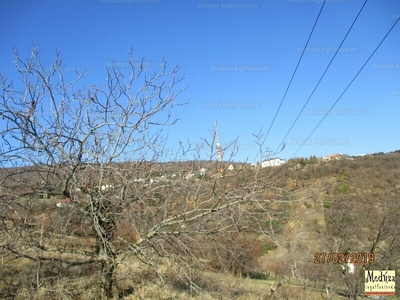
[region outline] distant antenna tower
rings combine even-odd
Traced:
[[[217,125],[217,120],[215,123],[215,135],[216,145],[216,149],[219,163],[220,162],[222,162],[223,157],[223,153],[221,145],[219,141]]]

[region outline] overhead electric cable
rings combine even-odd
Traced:
[[[295,75],[302,59],[307,47],[315,28],[321,14],[324,6],[325,4],[325,0],[324,1],[318,15],[313,26],[303,50],[292,75],[288,85],[286,89],[282,99],[269,128],[265,137],[266,139],[273,125],[280,110],[284,100],[287,94]]]
[[[265,140],[266,140],[273,125],[280,110],[286,96],[293,80],[299,66],[307,47],[315,28],[317,24],[323,9],[326,1],[324,0],[324,1],[318,14],[307,40],[300,57],[295,68],[288,85],[282,98],[278,108],[270,125],[262,144],[264,144]],[[257,155],[260,154],[260,149]]]
[[[334,55],[325,69],[319,80],[313,90],[294,121],[286,134],[280,143],[275,151],[276,154],[281,144],[283,144],[286,138],[289,134],[299,118],[304,109],[307,105],[324,77],[331,65],[342,46],[353,27],[361,13],[368,0],[365,0],[365,1],[354,20],[351,25],[346,34],[342,40]]]
[[[291,157],[292,159],[296,153],[301,149],[304,144],[311,136],[316,130],[339,101],[352,84],[376,52],[399,21],[400,17],[399,17],[392,26],[369,57],[356,74],[341,94],[338,98],[326,113],[324,116],[307,137]]]

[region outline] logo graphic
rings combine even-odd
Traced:
[[[365,296],[395,296],[395,270],[365,270]]]

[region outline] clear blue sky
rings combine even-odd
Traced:
[[[176,109],[175,114],[181,119],[176,125],[167,129],[169,147],[176,147],[179,140],[201,143],[201,137],[208,137],[217,119],[220,139],[222,146],[239,137],[239,153],[235,160],[245,160],[248,156],[250,163],[256,159],[258,150],[252,135],[262,129],[267,131],[278,107],[321,6],[321,0],[288,0],[235,0],[147,0],[33,1],[7,0],[0,3],[0,73],[16,80],[13,64],[13,46],[26,58],[34,40],[42,52],[42,58],[51,62],[55,49],[61,49],[66,65],[73,70],[87,66],[95,68],[89,79],[94,84],[105,84],[105,66],[113,60],[122,63],[127,62],[127,51],[132,45],[135,58],[152,59],[155,64],[165,55],[170,67],[179,65],[186,74],[187,89],[180,100],[190,99],[190,104]],[[298,157],[314,155],[321,156],[337,152],[351,155],[400,150],[400,24],[398,24],[338,104],[296,155]],[[323,116],[323,111],[329,109],[392,25],[400,15],[400,2],[396,0],[369,0],[358,20],[328,72],[287,138],[287,146],[278,156],[289,159]],[[362,5],[362,0],[329,0],[326,4],[299,68],[266,142],[273,152],[277,148],[311,92]]]

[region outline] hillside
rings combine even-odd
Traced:
[[[400,270],[400,201],[400,153],[387,153],[325,162],[312,159],[295,159],[279,167],[257,169],[237,164],[232,171],[224,170],[218,174],[214,165],[201,162],[145,165],[142,173],[135,169],[134,179],[144,179],[136,184],[136,191],[151,195],[147,202],[154,218],[158,217],[157,212],[169,196],[164,194],[174,195],[174,189],[181,185],[190,190],[196,190],[201,185],[215,187],[215,182],[229,190],[249,186],[257,174],[260,183],[269,186],[263,195],[269,202],[268,211],[260,211],[257,218],[260,226],[258,231],[251,233],[244,228],[237,234],[222,234],[192,237],[191,250],[196,261],[191,269],[194,285],[187,286],[185,280],[174,274],[164,259],[159,261],[158,271],[162,273],[165,280],[162,294],[154,285],[158,277],[133,256],[120,255],[116,276],[116,287],[121,298],[127,299],[148,298],[171,299],[184,299],[191,295],[199,298],[248,299],[267,299],[268,295],[277,299],[306,299],[357,297],[364,293],[362,282],[364,269],[391,269]],[[77,291],[65,297],[71,299],[89,299],[97,294],[95,284],[97,277],[96,265],[84,263],[77,258],[94,255],[96,244],[90,224],[82,222],[73,205],[57,209],[56,204],[66,197],[54,185],[52,194],[16,208],[18,215],[27,215],[25,226],[32,229],[32,237],[47,241],[55,249],[54,257],[63,255],[77,262],[67,266],[54,267],[50,261],[43,261],[39,267],[30,259],[18,260],[10,254],[3,256],[0,291],[1,299],[21,299],[28,296],[32,299],[48,298],[61,299],[60,291],[69,290],[69,286]],[[3,169],[1,195],[4,208],[2,212],[2,239],[16,223],[5,202],[12,195],[18,197],[18,191],[9,187],[17,182],[13,176],[4,180],[6,174],[17,171]],[[361,253],[354,274],[349,274],[345,263],[322,263],[322,253]],[[129,232],[130,220],[124,218],[125,211],[121,211],[117,223],[119,235],[137,244],[141,234]],[[27,188],[19,193],[26,194],[41,184],[42,178],[33,176],[34,170],[17,175]],[[181,210],[182,206],[172,201],[168,209]],[[197,172],[202,167],[207,167],[207,174],[199,176]],[[65,215],[69,216],[68,225],[64,227],[63,222]],[[124,164],[117,167],[121,172],[129,167]],[[182,226],[172,230],[183,232],[187,229]],[[192,198],[186,205],[194,205],[196,199]],[[39,273],[42,280],[40,286],[36,278]],[[208,193],[204,192],[195,195],[206,197]],[[3,243],[3,254],[9,248]],[[29,248],[33,245],[29,242],[23,245]],[[192,172],[196,176],[184,177]],[[170,253],[180,254],[171,248]],[[135,286],[128,278],[134,278]],[[398,283],[396,295],[400,295]],[[276,289],[275,293],[270,292],[271,287]],[[112,182],[113,186],[118,186],[118,182]],[[132,209],[140,209],[132,204]],[[203,248],[196,249],[201,243]],[[373,259],[368,254],[373,253]]]
[[[314,264],[315,253],[374,253],[375,262],[364,264],[365,254],[361,264],[356,264],[356,272],[360,272],[359,277],[364,269],[399,269],[400,265],[399,221],[400,213],[400,204],[398,200],[400,195],[400,153],[389,153],[325,162],[310,160],[293,161],[282,168],[280,180],[286,181],[286,185],[290,190],[290,207],[286,210],[290,215],[287,222],[282,226],[281,233],[276,239],[277,248],[263,256],[262,260],[267,267],[281,265],[281,272],[287,274],[287,269],[291,269],[293,276],[315,280],[324,289],[328,281],[343,281],[341,264]],[[321,255],[318,260],[322,261]],[[353,289],[357,288],[354,284]]]

